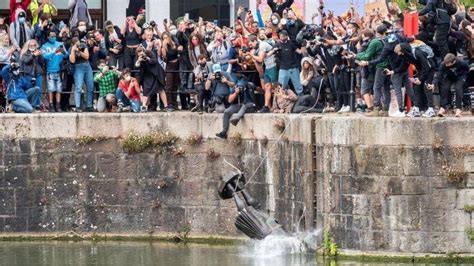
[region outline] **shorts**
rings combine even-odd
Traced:
[[[46,77],[47,77],[47,84],[48,92],[52,93],[55,92],[62,92],[62,84],[61,77],[60,73],[48,73]]]
[[[374,80],[371,80],[363,78],[361,80],[361,95],[370,94],[374,95],[373,94],[374,90],[373,91],[374,84]]]
[[[265,70],[263,78],[264,82],[265,83],[274,83],[278,81],[278,71],[277,67],[272,67],[274,68],[266,69]]]

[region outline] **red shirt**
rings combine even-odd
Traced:
[[[32,0],[10,0],[10,22],[14,22],[16,20],[15,13],[15,12],[17,8],[21,8],[26,11],[25,12],[25,14],[27,9],[28,11],[28,7],[31,1]]]
[[[138,101],[140,101],[140,96],[138,92],[136,91],[140,91],[140,86],[138,82],[135,78],[132,78],[130,82],[124,81],[126,80],[121,79],[118,86],[125,94],[129,93],[128,89],[131,83],[135,84],[130,88],[130,95],[127,97],[131,100]]]

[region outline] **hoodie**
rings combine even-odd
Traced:
[[[314,64],[311,57],[304,57],[301,62],[301,69],[300,75],[301,85],[303,86],[307,86],[314,77]],[[304,72],[304,67],[303,67],[305,62],[308,62],[311,66],[311,67],[307,73]]]
[[[400,44],[401,50],[403,54],[402,57],[404,57],[409,64],[413,64],[416,68],[417,74],[415,77],[419,79],[422,83],[426,82],[430,85],[433,81],[435,65],[432,59],[428,59],[424,52],[419,49],[412,49],[411,45],[405,43]],[[414,50],[415,54],[412,54]]]
[[[31,83],[28,82],[26,78],[25,78],[21,75],[17,77],[13,78],[13,77],[10,72],[11,65],[6,65],[0,72],[0,77],[2,77],[7,88],[7,96],[8,100],[13,101],[19,99],[27,99],[27,95],[25,91],[26,91],[31,88]]]
[[[20,50],[22,48],[19,44],[20,40],[20,32],[21,26],[19,22],[18,21],[18,17],[21,12],[25,12],[26,15],[26,13],[23,9],[19,8],[17,8],[15,12],[15,22],[10,23],[10,35],[11,43]],[[33,30],[25,21],[24,25],[25,31],[26,36],[25,43],[29,40],[33,38],[33,34],[34,34]]]

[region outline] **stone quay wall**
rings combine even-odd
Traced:
[[[474,204],[474,119],[416,119],[368,118],[353,116],[284,115],[249,115],[236,127],[231,128],[228,141],[218,139],[213,135],[222,128],[222,115],[180,113],[120,114],[84,114],[67,114],[1,115],[0,126],[0,227],[1,232],[47,233],[69,231],[108,233],[173,233],[189,230],[192,235],[209,235],[243,237],[232,224],[237,213],[232,200],[221,201],[216,193],[220,177],[239,168],[250,179],[247,190],[289,231],[323,228],[329,231],[340,248],[348,250],[367,251],[429,253],[474,253],[468,229],[472,228],[472,215],[468,208]],[[139,152],[126,151],[123,140],[132,132],[140,136],[165,129],[180,138],[173,146],[165,149],[152,147]]]

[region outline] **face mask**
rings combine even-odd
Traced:
[[[206,63],[201,63],[199,64],[201,67],[205,67],[206,65]]]
[[[273,19],[272,22],[272,24],[276,26],[277,24],[278,26],[279,20],[277,19]]]
[[[126,78],[125,76],[125,81],[129,82],[130,80],[131,82],[131,76],[127,76]]]
[[[199,45],[199,41],[197,40],[192,40],[192,43],[194,46],[198,46]]]
[[[25,17],[21,17],[17,20],[21,23],[25,23],[26,19]]]
[[[104,66],[99,66],[98,69],[102,72],[104,68]]]
[[[86,30],[86,26],[79,26],[78,29],[80,32],[85,32]]]
[[[260,35],[259,40],[262,41],[266,40],[266,36],[261,36]]]
[[[107,27],[107,31],[111,33],[113,32],[114,28],[112,27],[108,28]]]
[[[50,37],[49,40],[50,43],[55,43],[57,38],[55,37]]]
[[[281,23],[282,25],[286,25],[288,21],[286,20],[288,19],[283,18],[282,20],[281,18]]]
[[[210,35],[213,34],[213,30],[206,30],[206,33]]]
[[[33,52],[37,49],[35,48],[30,48],[28,50],[31,52]]]
[[[353,33],[352,29],[347,29],[347,34],[348,36],[352,36]]]
[[[12,70],[12,74],[16,76],[18,76],[20,74],[20,70],[18,69],[13,71]]]
[[[176,35],[178,31],[175,29],[173,30],[172,30],[169,32],[173,35]]]

